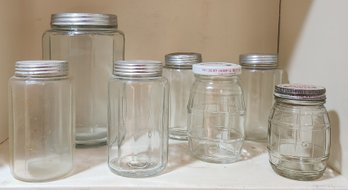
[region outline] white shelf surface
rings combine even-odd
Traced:
[[[74,171],[69,175],[62,179],[50,182],[38,183],[31,183],[19,181],[12,177],[8,163],[8,142],[6,141],[0,145],[0,189],[79,189],[83,190],[98,189],[125,189],[129,190],[134,189],[202,189],[248,189],[252,190],[263,189],[271,190],[294,189],[348,189],[348,180],[331,169],[327,169],[323,177],[315,181],[299,181],[287,179],[276,174],[272,169],[268,161],[268,157],[265,146],[261,144],[246,142],[243,149],[241,161],[230,164],[214,164],[202,162],[191,157],[188,151],[187,142],[170,141],[169,150],[169,160],[166,170],[160,175],[154,177],[144,178],[127,178],[115,175],[108,168],[106,162],[107,152],[105,146],[90,148],[76,149],[75,166]]]

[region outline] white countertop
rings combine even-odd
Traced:
[[[166,170],[160,175],[154,177],[135,179],[118,176],[112,173],[107,166],[106,161],[106,146],[90,148],[76,149],[75,169],[71,174],[62,179],[50,182],[40,183],[30,183],[19,181],[12,177],[8,164],[8,140],[0,145],[0,189],[79,189],[83,190],[96,189],[197,189],[278,189],[348,189],[348,180],[331,169],[327,169],[323,177],[315,181],[306,182],[287,179],[276,174],[272,169],[268,161],[268,157],[265,146],[261,144],[246,142],[243,149],[242,157],[242,161],[230,164],[211,164],[196,160],[189,155],[187,146],[187,142],[174,141],[170,141],[169,152],[169,161]]]

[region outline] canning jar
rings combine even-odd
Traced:
[[[167,79],[162,76],[162,63],[158,61],[144,60],[130,60],[128,61],[118,61],[114,63],[114,67],[113,76],[109,83],[109,113],[108,148],[108,164],[111,171],[119,175],[129,177],[145,177],[159,174],[166,166],[168,155],[168,147],[169,87]]]
[[[269,118],[269,139],[268,144],[269,156],[269,160],[274,171],[280,175],[289,178],[299,180],[313,180],[322,176],[326,168],[327,162],[329,156],[330,142],[330,124],[328,114],[324,105],[326,97],[325,94],[325,88],[311,85],[297,84],[282,84],[276,86],[274,92],[275,98],[275,102]]]
[[[189,97],[190,91],[192,85],[194,80],[194,76],[192,72],[192,64],[198,63],[202,62],[201,54],[197,53],[178,52],[165,55],[165,66],[163,70],[163,75],[168,79],[170,86],[170,111],[169,134],[170,138],[180,140],[187,140],[187,105]]]
[[[242,67],[242,73],[240,77],[244,92],[245,101],[246,105],[246,115],[245,136],[246,140],[250,140],[254,141],[265,142],[267,141],[268,117],[273,104],[273,93],[275,85],[282,83],[282,70],[277,68],[278,57],[277,54],[241,54],[240,57],[240,63]]]
[[[71,82],[68,76],[68,64],[66,61],[46,60],[39,60],[35,61],[17,61],[14,76],[9,79],[9,129],[10,133],[9,137],[10,147],[10,165],[11,171],[14,177],[20,180],[32,182],[37,181],[46,181],[56,179],[69,173],[73,167],[73,156],[74,148],[72,87]]]
[[[107,132],[107,83],[112,74],[112,67],[113,61],[124,59],[124,35],[121,31],[117,29],[117,15],[86,13],[60,13],[51,15],[51,29],[45,32],[43,36],[43,59],[53,59],[68,60],[70,67],[71,75],[73,79],[76,97],[76,132],[75,139],[77,144],[82,145],[94,145],[106,142]]]
[[[229,163],[237,161],[239,158],[241,149],[244,139],[244,128],[245,108],[242,89],[239,80],[239,75],[241,71],[241,67],[237,64],[217,62],[208,62],[208,63],[193,64],[193,71],[195,75],[195,81],[192,87],[188,105],[188,112],[189,116],[188,123],[188,136],[189,148],[192,154],[199,159],[204,161],[218,163]]]

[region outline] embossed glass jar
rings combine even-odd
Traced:
[[[313,180],[321,177],[326,169],[330,146],[330,123],[327,111],[324,105],[326,99],[325,88],[311,85],[295,84],[283,84],[275,86],[275,102],[269,118],[269,138],[268,142],[269,160],[275,172],[285,177],[298,180]]]

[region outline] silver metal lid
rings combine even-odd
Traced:
[[[148,60],[121,60],[123,61],[118,61],[114,62],[113,69],[113,73],[115,76],[126,77],[138,78],[147,77],[157,77],[162,75],[162,64],[160,61]]]
[[[51,26],[105,26],[110,27],[117,28],[117,17],[116,15],[108,14],[85,13],[58,13],[56,14],[52,14],[51,17]]]
[[[54,77],[67,76],[68,74],[68,63],[67,61],[57,60],[26,60],[24,61],[17,61],[15,67],[15,76],[22,77]]]
[[[302,100],[306,101],[310,100],[317,101],[325,100],[326,98],[326,89],[323,87],[311,85],[303,84],[280,84],[275,86],[275,89],[274,94],[276,97],[293,100]]]
[[[172,53],[165,55],[165,66],[171,68],[185,68],[189,69],[192,68],[192,65],[197,63],[201,63],[202,61],[202,57],[200,53],[188,52],[174,52],[176,53]]]
[[[240,64],[241,64],[243,68],[247,68],[264,69],[272,69],[277,67],[278,59],[278,55],[276,54],[268,54],[257,53],[253,54],[244,54],[240,55],[239,60],[240,58]]]

